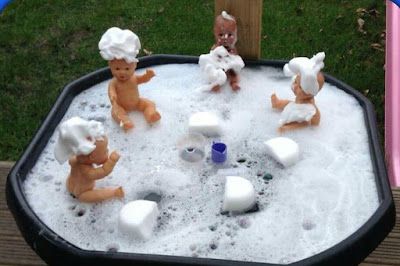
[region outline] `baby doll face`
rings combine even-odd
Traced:
[[[215,39],[217,46],[221,45],[228,49],[234,48],[235,45],[237,41],[237,29],[236,22],[232,20],[228,20],[223,18],[220,16],[218,16],[215,22],[214,29],[214,33]]]
[[[129,80],[133,75],[136,68],[137,64],[136,62],[128,63],[124,60],[122,59],[115,59],[110,61],[109,62],[109,66],[111,70],[113,76],[118,80],[123,82]]]
[[[95,144],[96,146],[95,150],[90,153],[90,154],[85,156],[87,160],[86,162],[88,163],[103,164],[107,161],[108,157],[108,139],[105,137],[103,137],[103,140],[96,140]]]

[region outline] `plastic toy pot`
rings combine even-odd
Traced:
[[[211,150],[211,157],[213,162],[216,163],[222,163],[226,161],[227,157],[227,145],[221,142],[213,142],[213,144]]]

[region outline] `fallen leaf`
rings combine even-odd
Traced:
[[[358,8],[356,11],[357,14],[366,14],[367,12],[368,11],[364,8]]]
[[[150,55],[154,53],[153,52],[144,48],[143,51],[146,55]]]
[[[378,17],[380,13],[378,10],[373,8],[373,9],[368,10],[369,15],[376,17]]]
[[[376,49],[374,50],[384,51],[384,49],[381,44],[377,43],[372,43],[370,46],[374,49]]]
[[[383,30],[381,34],[380,35],[381,38],[384,39],[386,38],[386,30]]]
[[[364,30],[365,21],[361,18],[358,18],[357,20],[358,26],[358,31],[364,34],[368,33]]]

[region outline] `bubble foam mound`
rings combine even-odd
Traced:
[[[316,103],[321,113],[320,126],[284,133],[302,148],[296,164],[286,168],[267,155],[263,142],[279,136],[277,129],[281,113],[273,110],[269,100],[274,90],[283,98],[295,99],[290,89],[291,79],[284,76],[282,70],[268,67],[244,68],[241,73],[241,90],[235,94],[226,84],[219,93],[200,92],[196,89],[203,84],[200,68],[195,64],[172,64],[153,67],[157,75],[149,82],[139,86],[141,96],[153,100],[162,116],[160,123],[149,126],[140,112],[129,113],[136,126],[131,132],[125,133],[111,117],[107,89],[108,81],[100,83],[76,96],[65,114],[63,121],[78,115],[84,119],[101,121],[109,138],[109,151],[118,150],[122,156],[110,176],[95,183],[99,187],[123,185],[126,195],[123,200],[113,200],[98,204],[82,204],[70,196],[65,184],[69,169],[68,164],[60,165],[55,161],[53,152],[57,135],[53,135],[24,184],[24,192],[34,212],[48,227],[67,241],[85,250],[96,250],[198,257],[287,264],[306,258],[329,248],[346,238],[366,222],[379,206],[362,107],[352,96],[327,83],[316,97]],[[158,196],[159,215],[152,236],[147,240],[132,240],[118,231],[119,210],[128,202],[143,199],[152,193]],[[218,139],[206,138],[204,159],[195,163],[185,162],[179,155],[178,143],[188,132],[188,120],[192,114],[204,111],[213,112],[220,121],[221,135]],[[254,185],[259,211],[237,215],[225,215],[221,213],[226,175],[240,175]],[[227,161],[222,165],[212,165],[210,152],[213,141],[223,141],[228,147]],[[143,74],[145,70],[141,69],[137,74]]]
[[[123,30],[117,27],[112,27],[105,32],[102,36],[99,42],[98,47],[100,51],[102,58],[109,61],[116,59],[124,59],[127,63],[138,62],[136,57],[140,50],[141,46],[140,40],[136,34],[131,31],[127,29]]]

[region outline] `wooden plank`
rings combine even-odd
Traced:
[[[17,265],[46,265],[33,251],[26,243],[21,235],[11,214],[6,206],[5,195],[0,198],[0,266],[8,265],[12,266]],[[13,162],[0,162],[0,188],[4,193],[5,189],[6,178],[13,165]]]
[[[400,265],[400,223],[399,219],[396,219],[396,223],[394,228],[384,241],[376,248],[374,252],[369,255],[361,265],[362,266],[373,266],[371,265],[378,266],[378,265],[385,266],[391,266]],[[400,208],[400,188],[392,190],[395,203],[396,207],[396,216],[400,215],[398,211]]]
[[[219,15],[224,10],[235,17],[238,25],[238,37],[237,48],[239,53],[243,58],[250,59],[260,59],[261,53],[261,44],[262,12],[262,0],[215,0],[215,16]]]
[[[46,265],[30,248],[25,242],[19,232],[11,214],[5,207],[5,197],[0,197],[0,206],[4,206],[0,208],[0,266],[11,265],[9,266],[22,265]],[[359,265],[364,266],[400,266],[400,219],[397,219],[395,227],[392,231],[376,250],[367,257],[364,262]],[[9,171],[14,163],[8,163],[0,162],[0,187],[4,192],[6,178]],[[393,195],[397,210],[400,210],[400,189],[393,189]]]

